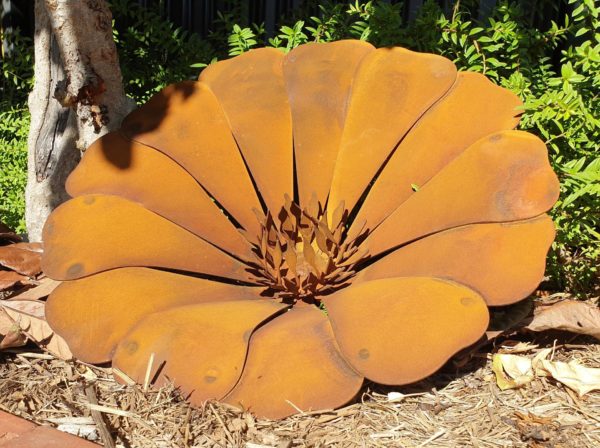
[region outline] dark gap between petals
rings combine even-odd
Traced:
[[[372,180],[368,184],[351,211],[350,211],[347,223],[347,230],[351,227],[354,221],[372,188],[391,159],[405,139],[428,112],[448,95],[448,93],[452,91],[457,82],[458,76],[454,82],[443,95],[442,95],[428,107],[417,118],[401,138],[391,151],[375,174]],[[390,216],[396,209],[403,204],[401,203],[386,216]]]
[[[258,199],[264,214],[267,215],[268,209],[261,193],[255,180],[253,175],[241,150],[241,148],[233,132],[231,134],[233,138],[241,158],[243,162],[254,189],[256,195]]]
[[[259,287],[259,285],[250,282],[246,282],[239,280],[207,274],[184,270],[169,268],[154,266],[146,266],[147,268],[171,273],[191,277],[210,280],[216,282],[229,284],[239,286]]]
[[[375,263],[386,256],[396,251],[425,238],[441,233],[452,230],[474,225],[489,224],[503,224],[522,221],[534,218],[541,215],[537,215],[530,218],[511,220],[513,221],[489,221],[473,222],[455,226],[446,228],[428,233],[412,239],[398,245],[390,248],[361,262],[357,263],[355,266],[357,273]]]
[[[293,128],[292,131],[292,144],[293,166],[293,202],[300,205],[299,197],[299,193],[298,178],[296,158],[295,143],[293,136]]]
[[[247,343],[246,347],[246,351],[244,359],[240,373],[235,383],[219,400],[224,400],[239,384],[246,366],[251,346],[252,340],[253,335],[261,328],[292,309],[291,305],[275,312],[266,318],[257,325],[250,333]]]

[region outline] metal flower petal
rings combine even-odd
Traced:
[[[357,372],[376,382],[392,385],[411,383],[431,374],[444,364],[450,356],[463,348],[476,342],[487,328],[489,317],[486,304],[479,295],[467,287],[444,280],[424,277],[410,277],[376,280],[347,288],[323,299],[336,336],[344,356]]]
[[[528,296],[542,278],[546,253],[554,237],[554,225],[545,214],[558,198],[558,181],[549,164],[545,145],[533,135],[513,130],[518,121],[519,98],[475,73],[458,73],[449,59],[399,48],[376,49],[362,41],[343,41],[326,44],[303,44],[286,55],[274,49],[260,49],[208,66],[198,79],[169,86],[125,119],[120,130],[100,138],[89,149],[67,183],[73,199],[57,209],[46,223],[43,267],[50,277],[64,281],[47,302],[48,321],[82,360],[96,363],[109,362],[136,381],[174,381],[194,404],[217,398],[270,418],[281,418],[297,412],[342,406],[356,395],[364,378],[395,386],[418,380],[436,371],[448,358],[483,335],[488,322],[487,306],[511,304]]]

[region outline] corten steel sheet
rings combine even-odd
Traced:
[[[199,80],[210,86],[220,103],[229,121],[231,129],[267,207],[271,210],[277,210],[281,207],[285,193],[293,198],[293,158],[291,113],[283,78],[282,63],[285,55],[279,50],[271,48],[263,48],[250,51],[242,55],[209,66],[202,71]]]
[[[559,182],[549,164],[547,151],[543,142],[533,135],[520,131],[503,131],[481,139],[472,145],[422,188],[414,194],[391,214],[365,241],[371,255],[375,255],[394,247],[429,234],[454,227],[474,223],[515,221],[534,217],[549,210],[556,201],[559,193]]]
[[[119,196],[136,202],[227,251],[250,259],[249,246],[233,225],[193,177],[173,160],[153,148],[131,141],[118,132],[113,132],[98,139],[85,153],[80,163],[69,177],[66,184],[67,192],[74,197],[89,194],[106,194]]]
[[[284,59],[283,69],[288,98],[292,113],[295,160],[300,205],[307,206],[314,191],[319,202],[325,204],[329,191],[345,121],[347,104],[355,72],[362,59],[375,48],[371,45],[361,41],[340,41],[328,44],[313,43],[300,46],[291,51]]]
[[[49,218],[44,228],[45,253],[42,262],[43,271],[54,280],[72,280],[107,270],[122,267],[147,266],[182,270],[246,281],[245,265],[195,235],[135,203],[115,196],[103,195],[85,195],[73,199],[57,208]]]
[[[397,385],[411,383],[433,373],[443,365],[451,355],[478,340],[487,327],[489,319],[487,306],[479,295],[465,286],[439,279],[414,277],[385,279],[366,282],[340,291],[331,296],[325,297],[324,301],[335,336],[344,357],[357,372],[369,379],[382,384]]]
[[[451,61],[441,56],[414,52],[401,48],[380,48],[370,53],[361,61],[353,81],[348,109],[333,177],[329,199],[332,204],[338,204],[343,200],[347,209],[352,210],[366,188],[392,151],[421,115],[447,92],[456,79],[456,68]]]
[[[256,326],[269,317],[283,310],[287,307],[272,300],[256,300],[251,300],[201,304],[178,307],[152,314],[140,322],[122,341],[117,348],[113,360],[113,365],[137,382],[143,381],[147,371],[150,357],[154,353],[154,360],[151,377],[157,376],[160,384],[172,379],[180,388],[184,396],[191,395],[190,399],[193,403],[200,404],[209,399],[220,399],[230,391],[238,380],[244,366],[249,339]]]
[[[412,184],[421,187],[468,147],[484,136],[500,131],[512,129],[517,125],[521,102],[517,96],[506,89],[496,86],[484,76],[476,73],[460,72],[451,90],[423,115],[398,146],[374,184],[358,212],[355,223],[366,221],[371,229],[375,227],[401,204],[413,194]]]
[[[46,316],[52,323],[53,329],[69,341],[69,346],[76,358],[89,363],[104,363],[110,361],[115,348],[135,324],[150,314],[179,306],[211,302],[219,302],[246,299],[256,299],[259,293],[256,288],[239,286],[146,268],[122,268],[109,271],[74,281],[61,283],[51,294],[46,305]],[[87,328],[85,332],[80,331],[82,327]]]
[[[306,411],[342,406],[352,399],[358,392],[363,382],[363,378],[351,369],[341,356],[327,317],[324,312],[312,306],[295,308],[261,327],[252,335],[246,365],[238,384],[225,398],[226,402],[248,408],[257,414],[270,418],[282,418],[296,413],[298,409]]]
[[[261,207],[242,157],[230,129],[228,121],[218,101],[208,86],[198,82],[186,81],[168,87],[155,96],[147,103],[126,117],[121,129],[123,133],[134,140],[157,149],[170,157],[185,168],[240,224],[255,235],[259,228],[258,223],[252,209]]]
[[[553,221],[546,214],[529,220],[506,223],[480,224],[464,226],[441,232],[414,242],[395,251],[361,271],[354,280],[353,284],[384,278],[423,276],[445,278],[467,286],[479,293],[490,307],[511,304],[531,294],[543,279],[545,267],[545,257],[555,236]]]

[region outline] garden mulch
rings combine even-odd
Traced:
[[[78,362],[66,362],[28,346],[0,353],[0,409],[33,422],[80,434],[97,443],[124,448],[151,447],[216,447],[275,448],[336,446],[345,447],[520,447],[547,448],[600,446],[600,391],[592,392],[581,397],[550,378],[539,378],[522,388],[499,391],[491,367],[491,353],[498,350],[510,352],[515,346],[515,341],[503,339],[448,363],[440,373],[411,386],[388,388],[367,384],[355,402],[341,409],[309,412],[278,421],[260,419],[227,405],[211,401],[200,408],[191,408],[171,385],[157,390],[144,390],[143,386],[118,384],[113,378],[109,368],[101,368]],[[516,336],[529,357],[545,347],[554,347],[553,359],[566,361],[577,359],[587,367],[600,367],[600,344],[590,337],[545,333],[538,335]]]

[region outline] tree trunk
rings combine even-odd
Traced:
[[[44,222],[53,209],[68,198],[64,188],[66,178],[79,161],[81,153],[99,137],[119,127],[122,119],[135,106],[124,94],[116,47],[112,37],[112,17],[105,0],[35,0],[35,86],[29,98],[29,107],[31,114],[31,125],[28,143],[29,148],[28,165],[28,183],[26,191],[26,222],[30,241],[40,241]]]

